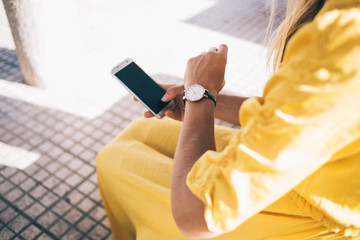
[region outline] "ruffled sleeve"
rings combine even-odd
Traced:
[[[353,153],[341,151],[360,138],[360,9],[358,3],[340,10],[330,5],[321,12],[312,23],[306,25],[294,35],[287,47],[283,62],[278,71],[269,81],[265,88],[263,97],[247,99],[240,110],[240,117],[242,128],[222,152],[206,152],[196,163],[188,175],[187,182],[189,189],[205,203],[205,217],[210,231],[222,233],[233,230],[243,222],[265,208],[291,190],[326,163],[337,160],[336,153],[340,152],[345,156]],[[360,210],[357,213],[360,218]]]

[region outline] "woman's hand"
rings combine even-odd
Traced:
[[[224,86],[225,82],[224,78],[225,72],[225,68],[227,60],[228,47],[222,43],[218,48],[213,47],[209,49],[209,51],[201,54],[193,58],[188,61],[186,69],[184,78],[184,82],[185,88],[187,88],[194,84],[198,84],[202,86],[208,90],[215,98]]]
[[[184,85],[180,85],[176,86],[177,85],[172,85],[160,84],[160,86],[166,90],[166,94],[163,96],[162,101],[167,102],[173,100],[171,99],[175,99],[176,103],[175,107],[171,110],[166,111],[165,114],[166,116],[179,121],[183,121],[184,115],[184,104],[182,99],[182,95],[184,90]],[[146,118],[150,118],[154,116],[150,111],[146,111],[144,114],[145,119]],[[138,99],[134,98],[135,102],[136,101]]]

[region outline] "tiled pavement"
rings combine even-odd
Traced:
[[[121,87],[114,89],[122,93],[112,103],[104,106],[100,112],[91,113],[94,101],[89,101],[27,86],[23,79],[4,12],[1,6],[0,13],[0,239],[111,239],[111,231],[101,201],[98,189],[95,168],[96,153],[134,119],[140,117],[143,110],[141,106],[133,103],[129,95],[121,92]],[[99,100],[110,86],[106,86],[109,69],[122,58],[130,56],[140,60],[145,69],[153,69],[149,73],[160,82],[179,82],[187,58],[219,42],[226,42],[232,51],[229,55],[226,90],[243,95],[261,94],[261,89],[266,79],[264,64],[265,49],[263,41],[267,24],[267,14],[264,7],[264,0],[190,0],[176,1],[157,0],[117,1],[113,0],[101,1],[77,0],[85,38],[87,52],[97,67],[95,75],[105,86],[93,97]],[[139,11],[142,19],[133,22],[134,28],[144,26],[145,34],[147,25],[151,23],[153,40],[149,39],[140,45],[131,44],[132,39],[124,39],[125,36],[145,37],[129,28],[124,29],[121,35],[113,34],[115,24],[123,19],[136,19]],[[218,124],[232,126],[218,120]],[[165,21],[168,26],[158,26]],[[118,42],[122,42],[122,46],[118,47]]]

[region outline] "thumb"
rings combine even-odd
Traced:
[[[173,99],[178,95],[181,95],[182,94],[184,90],[184,86],[183,85],[179,85],[179,86],[172,87],[168,89],[167,90],[165,94],[162,98],[161,100],[165,102],[169,101]]]

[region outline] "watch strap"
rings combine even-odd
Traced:
[[[205,92],[204,96],[208,98],[214,102],[214,103],[216,107],[216,101],[215,97],[208,92],[209,91],[205,89]]]

